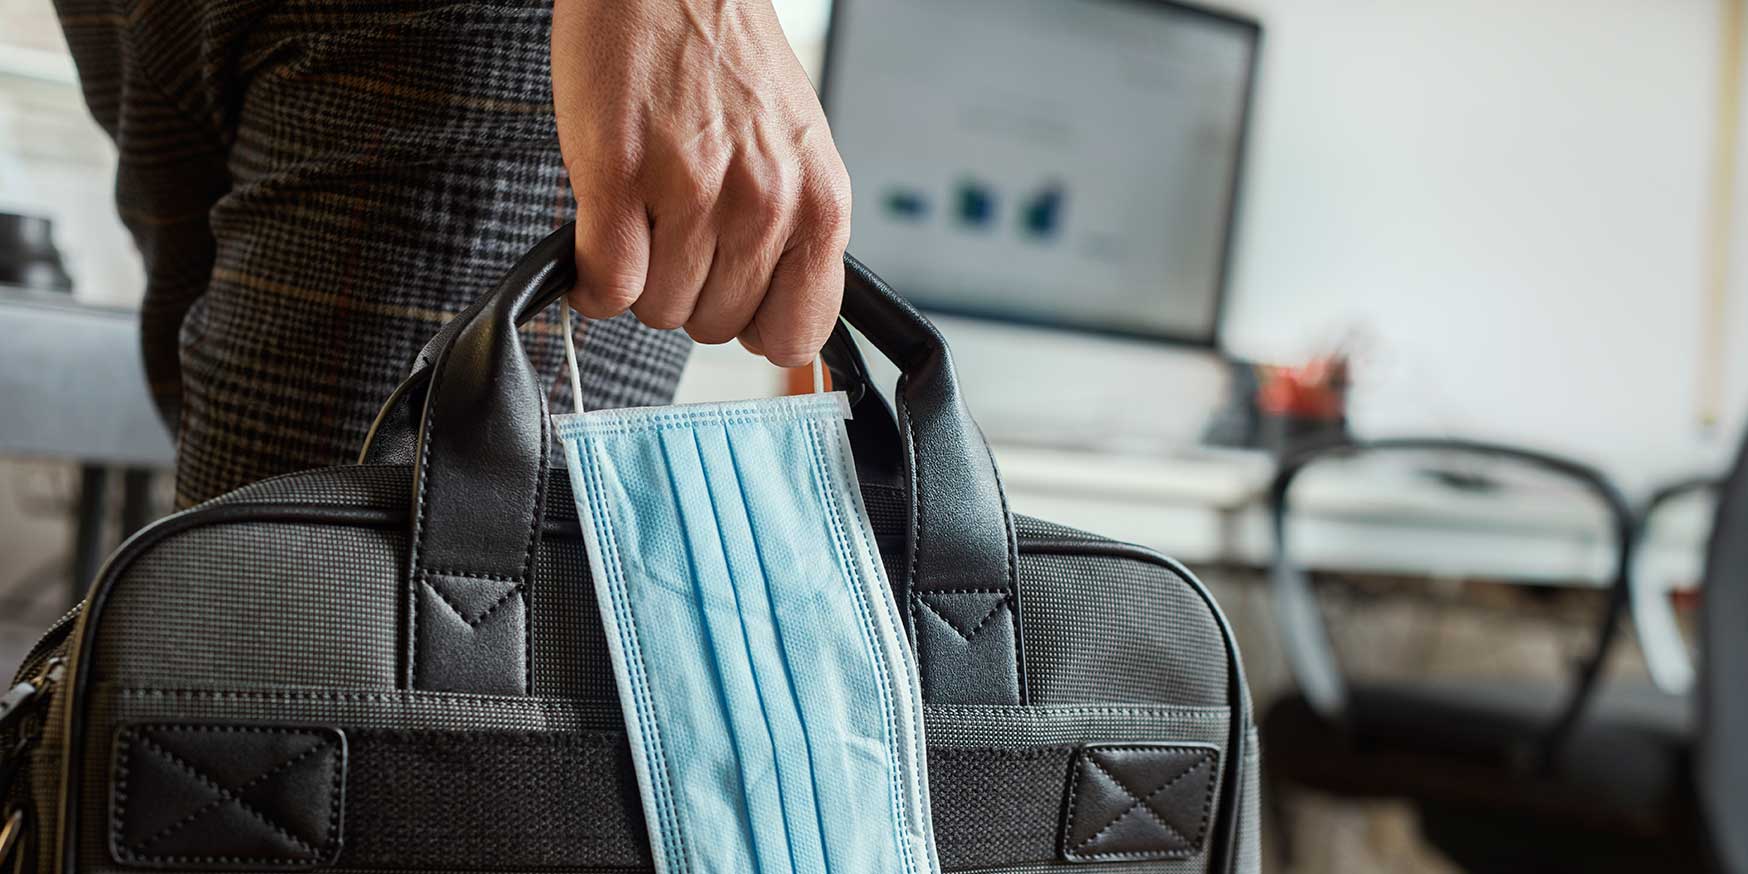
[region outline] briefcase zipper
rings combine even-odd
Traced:
[[[71,631],[87,603],[82,601],[55,621],[37,640],[31,647],[14,675],[14,683],[23,682],[36,671],[36,664],[52,654],[53,650],[63,642]]]
[[[84,606],[82,602],[60,618],[34,644],[16,673],[14,685],[0,696],[0,817],[9,814],[13,789],[30,753],[42,735],[44,719],[40,717],[57,687],[64,681],[67,665],[65,644]]]
[[[0,751],[0,802],[11,798],[14,783],[42,734],[44,721],[40,716],[65,677],[66,661],[65,656],[57,655],[46,660],[38,671],[29,678],[16,684],[0,698],[0,740],[6,744]]]
[[[25,718],[36,711],[48,698],[64,678],[66,665],[65,656],[57,655],[47,659],[40,669],[27,679],[19,682],[0,698],[0,733],[22,725]]]
[[[25,871],[30,867],[25,864],[26,842],[30,837],[31,823],[28,787],[23,777],[32,761],[34,749],[42,735],[45,720],[42,715],[65,677],[67,661],[64,655],[56,654],[42,661],[39,668],[0,697],[0,742],[6,745],[0,748],[0,870]]]

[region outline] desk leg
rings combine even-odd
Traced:
[[[70,603],[78,603],[92,583],[105,554],[103,532],[105,522],[108,516],[109,470],[102,465],[85,464],[80,467],[80,495],[76,510],[76,528],[69,597]]]
[[[157,514],[152,504],[151,488],[154,471],[148,468],[126,468],[123,473],[123,493],[121,513],[121,538],[124,540],[154,520]]]

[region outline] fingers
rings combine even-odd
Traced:
[[[712,265],[716,248],[716,240],[707,205],[701,213],[696,204],[688,203],[677,209],[655,215],[651,232],[651,248],[648,274],[643,294],[631,308],[639,320],[650,327],[665,331],[688,324]]]
[[[828,338],[840,310],[844,277],[843,255],[848,235],[848,191],[843,198],[816,199],[803,214],[804,225],[780,258],[768,290],[753,320],[759,346],[770,361],[782,367],[797,367],[809,364]]]
[[[766,358],[781,367],[799,367],[810,363],[828,338],[840,311],[844,278],[843,256],[850,232],[850,196],[847,176],[824,176],[803,199],[795,227],[773,273],[771,284],[752,322],[757,342]]]
[[[578,284],[571,301],[585,316],[602,320],[630,309],[645,325],[662,330],[683,327],[698,342],[714,344],[736,339],[781,367],[808,365],[829,336],[841,304],[844,250],[849,236],[849,180],[834,152],[817,152],[805,161],[744,152],[716,160],[672,153],[620,178],[584,179],[576,184],[579,201],[577,240]]]
[[[690,319],[685,324],[686,331],[697,342],[708,344],[725,343],[741,336],[752,322],[771,280],[780,250],[775,246],[754,246],[740,247],[725,243],[717,251],[715,262]]]
[[[573,297],[579,311],[593,318],[608,318],[629,309],[646,325],[663,331],[687,324],[711,268],[715,251],[721,174],[707,162],[666,155],[640,172],[603,180],[598,186],[577,185],[579,286]],[[603,208],[608,204],[636,204],[618,210]]]
[[[795,188],[779,173],[754,174],[744,163],[731,168],[719,208],[727,220],[721,230],[714,261],[690,319],[684,324],[689,335],[699,342],[710,344],[723,343],[740,336],[752,321],[767,290],[788,235],[795,197],[790,193]]]
[[[774,364],[784,367],[800,367],[810,364],[828,338],[837,317],[842,295],[844,269],[841,254],[832,254],[830,245],[808,243],[787,252],[779,262],[770,287],[753,321],[759,349]]]
[[[617,192],[612,185],[578,183],[576,187],[579,204],[576,227],[577,284],[569,297],[575,310],[592,319],[604,319],[617,315],[633,305],[642,294],[648,269],[650,240],[647,215],[642,201]]]
[[[749,323],[737,338],[742,347],[756,355],[763,357],[764,353],[762,343],[759,337],[756,324]]]

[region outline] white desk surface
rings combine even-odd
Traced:
[[[1461,493],[1411,478],[1320,478],[1295,485],[1293,544],[1303,564],[1314,570],[1443,578],[1481,578],[1560,585],[1604,585],[1612,576],[1613,547],[1600,513],[1590,514],[1577,502]],[[1271,458],[1262,452],[1196,449],[1173,456],[1124,456],[1000,444],[994,449],[1014,511],[1156,548],[1193,566],[1220,563],[1264,567],[1274,553],[1265,497],[1275,467]],[[1658,527],[1645,558],[1666,586],[1698,580],[1705,520],[1697,518]]]
[[[137,313],[79,305],[63,295],[0,287],[0,454],[75,459],[87,462],[165,468],[174,461],[171,440],[149,397],[139,349]]]

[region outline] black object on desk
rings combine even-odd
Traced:
[[[60,254],[53,243],[52,222],[46,218],[0,212],[0,284],[40,290],[70,292],[72,282],[63,265]]]

